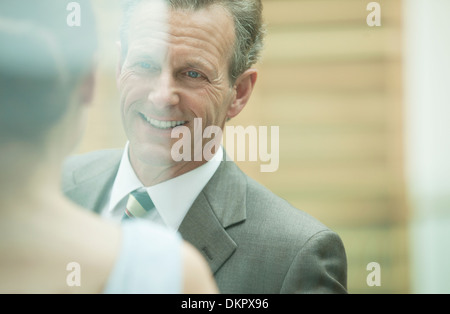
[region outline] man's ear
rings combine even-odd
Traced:
[[[91,104],[94,97],[96,81],[96,74],[95,67],[92,67],[92,68],[83,79],[81,83],[80,93],[82,105],[89,105]]]
[[[237,78],[236,83],[234,87],[235,91],[235,98],[232,104],[228,110],[227,115],[228,119],[234,118],[236,116],[241,112],[247,103],[251,95],[255,85],[257,78],[257,74],[258,74],[256,69],[249,69],[246,71]]]
[[[120,75],[121,75],[123,63],[124,57],[122,54],[122,45],[120,41],[117,41],[116,44],[117,49],[118,53],[118,59],[116,69],[116,83],[118,86]]]

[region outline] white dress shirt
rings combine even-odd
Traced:
[[[185,216],[195,200],[216,171],[220,164],[223,158],[223,153],[222,148],[218,150],[212,159],[201,166],[191,171],[179,176],[150,187],[145,187],[138,178],[129,160],[128,152],[129,142],[125,147],[118,171],[109,196],[109,202],[107,201],[101,213],[102,216],[119,222],[123,216],[128,198],[129,193],[137,189],[146,189],[157,210],[153,210],[144,218],[168,227],[173,230],[178,230]]]

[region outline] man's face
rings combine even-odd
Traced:
[[[228,111],[236,96],[236,90],[230,85],[229,70],[230,60],[235,38],[233,18],[221,7],[213,6],[194,12],[180,10],[158,11],[148,4],[142,4],[134,13],[128,34],[128,53],[119,71],[118,84],[121,97],[121,112],[126,133],[130,143],[130,159],[145,163],[164,167],[174,163],[171,156],[171,148],[178,138],[171,139],[171,133],[174,127],[181,125],[188,127],[194,138],[194,118],[202,118],[202,128],[213,125],[223,128],[228,115]]]

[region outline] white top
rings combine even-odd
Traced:
[[[182,293],[182,285],[183,271],[181,247],[182,242],[181,237],[178,233],[174,232],[150,222],[139,219],[124,221],[122,226],[122,239],[120,252],[103,291],[106,294],[178,294]]]
[[[129,193],[137,189],[146,189],[156,208],[157,209],[144,218],[157,223],[166,226],[173,230],[178,230],[185,216],[195,200],[216,171],[223,157],[223,152],[220,148],[211,160],[199,167],[191,171],[179,176],[150,187],[145,187],[138,178],[133,169],[129,160],[128,153],[128,149],[129,143],[127,142],[113,186],[110,195],[109,200],[101,213],[103,217],[109,218],[118,221],[122,219]]]

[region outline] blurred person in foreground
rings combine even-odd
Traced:
[[[214,127],[223,129],[227,121],[237,116],[243,109],[251,96],[257,77],[257,70],[252,67],[257,61],[261,51],[264,31],[261,2],[257,0],[170,0],[162,1],[131,0],[123,2],[124,16],[120,39],[120,55],[117,71],[117,84],[120,94],[120,110],[128,141],[124,149],[98,151],[71,157],[65,165],[63,185],[65,193],[73,200],[109,219],[120,222],[130,193],[141,191],[151,200],[149,208],[141,210],[140,219],[150,220],[180,232],[183,238],[198,248],[209,263],[221,293],[346,293],[347,272],[346,255],[342,242],[337,234],[306,213],[295,208],[247,176],[231,161],[225,159],[226,153],[220,145],[221,136],[199,138],[194,135],[205,134]],[[191,136],[189,158],[173,159],[173,149],[181,138],[172,134],[189,129]],[[206,151],[212,153],[210,159],[201,153]]]
[[[218,291],[207,265],[201,256],[191,245],[184,243],[179,235],[149,222],[129,221],[119,226],[105,221],[69,201],[61,191],[61,166],[64,158],[71,152],[81,136],[86,112],[93,93],[94,72],[93,68],[96,43],[93,14],[87,1],[78,1],[82,10],[81,27],[69,27],[66,22],[68,1],[58,0],[21,1],[1,0],[0,5],[0,254],[0,293],[214,293]],[[66,280],[69,274],[67,267],[74,262],[80,266],[79,285],[71,286]]]

